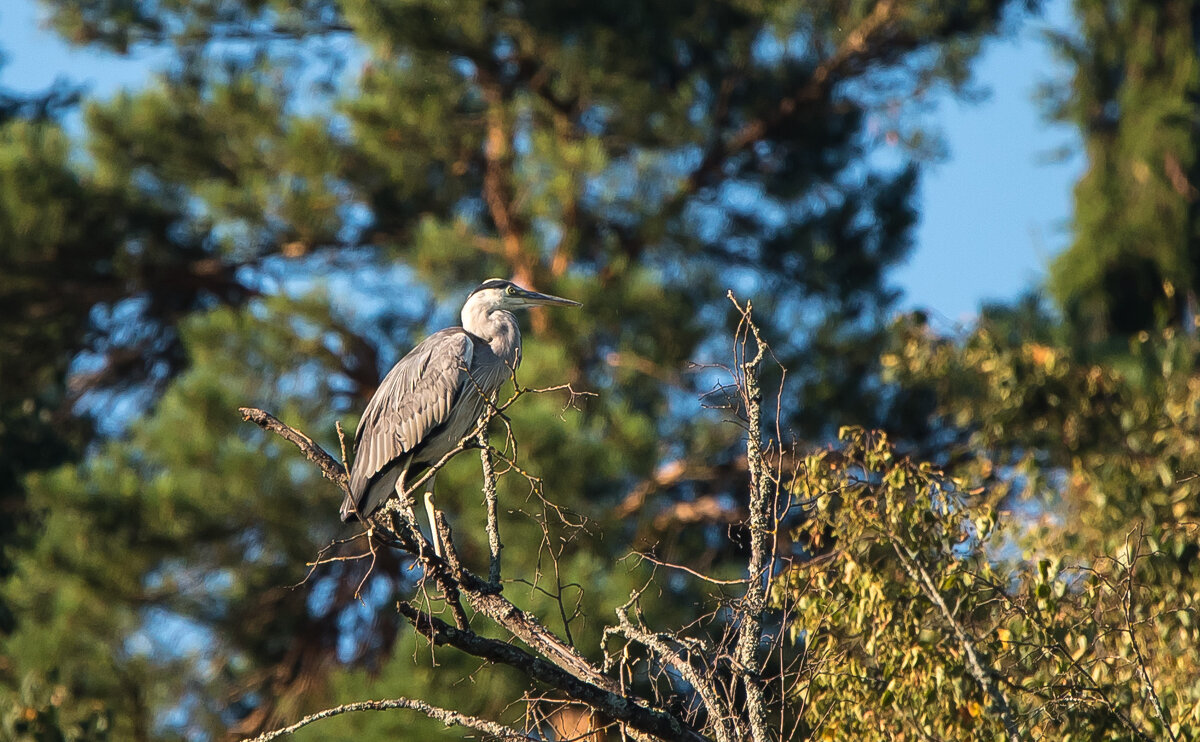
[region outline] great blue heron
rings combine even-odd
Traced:
[[[488,279],[470,293],[461,311],[462,326],[440,330],[426,338],[391,369],[369,402],[356,430],[354,459],[350,474],[350,490],[340,510],[344,523],[357,517],[365,521],[395,492],[404,493],[405,482],[415,480],[457,446],[475,428],[490,400],[521,362],[521,338],[517,320],[510,310],[540,305],[579,306],[578,302],[530,291],[502,279]],[[432,525],[432,476],[427,482],[426,506]],[[440,555],[436,531],[432,541]]]

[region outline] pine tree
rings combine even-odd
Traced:
[[[872,167],[879,125],[915,135],[888,107],[938,84],[958,84],[981,35],[993,31],[1004,3],[778,3],[766,9],[740,3],[245,2],[51,3],[64,36],[121,50],[156,44],[177,50],[176,64],[147,89],[86,107],[87,163],[66,169],[102,222],[90,226],[68,207],[55,223],[79,228],[95,258],[62,316],[74,333],[53,349],[47,388],[64,395],[69,378],[89,390],[75,405],[111,434],[75,451],[81,462],[27,478],[29,526],[1,595],[14,606],[16,628],[3,645],[13,679],[41,678],[69,689],[64,717],[81,718],[98,704],[110,710],[117,739],[250,732],[374,683],[451,695],[463,711],[501,710],[521,691],[500,675],[472,694],[444,687],[412,666],[414,642],[392,611],[392,596],[412,590],[412,576],[385,553],[355,601],[366,564],[349,562],[323,568],[296,591],[308,561],[337,534],[335,493],[295,467],[294,455],[237,420],[238,405],[265,406],[337,450],[334,421],[350,426],[383,370],[426,329],[455,321],[447,312],[475,282],[493,274],[585,302],[586,312],[534,315],[520,379],[531,384],[568,382],[600,394],[573,413],[551,394],[526,398],[512,412],[522,462],[544,478],[549,501],[591,519],[585,532],[563,526],[516,475],[504,479],[506,556],[514,573],[534,574],[544,524],[569,539],[557,558],[577,586],[539,583],[598,616],[638,580],[638,570],[612,566],[636,537],[676,555],[699,555],[720,520],[684,523],[670,509],[681,496],[726,499],[743,474],[728,451],[737,431],[696,410],[708,378],[685,372],[687,362],[723,359],[732,320],[723,289],[751,286],[779,333],[774,348],[803,378],[787,413],[808,431],[872,414],[872,373],[883,314],[894,298],[885,271],[909,250],[917,167]],[[465,533],[478,510],[476,464],[462,456],[438,481],[443,506]],[[409,719],[346,720],[359,739],[425,733]],[[532,588],[520,599],[561,631],[557,604]],[[475,666],[440,654],[436,678],[466,677]],[[570,623],[582,650],[597,651],[599,627]],[[654,487],[654,469],[670,462],[683,476]],[[662,612],[688,613],[688,595],[663,600]]]
[[[1057,92],[1052,114],[1080,128],[1089,168],[1075,189],[1074,243],[1052,266],[1051,290],[1084,342],[1124,337],[1168,323],[1179,324],[1190,309],[1194,314],[1197,289],[1196,152],[1198,61],[1195,37],[1200,8],[1195,2],[1106,2],[1079,0],[1074,4],[1081,34],[1059,36],[1057,46],[1074,71],[1070,84]]]

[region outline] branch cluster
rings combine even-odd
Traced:
[[[751,306],[737,306],[742,318],[737,337],[738,365],[732,371],[748,430],[746,450],[750,475],[748,516],[749,550],[746,579],[711,583],[745,585],[745,593],[732,606],[733,619],[724,639],[714,645],[673,632],[664,633],[648,630],[637,607],[639,593],[616,611],[617,623],[604,634],[623,643],[620,652],[608,652],[600,665],[576,649],[569,631],[564,639],[502,594],[500,540],[496,514],[496,458],[520,472],[514,460],[488,442],[487,425],[525,391],[518,384],[515,396],[500,406],[493,403],[477,429],[425,475],[432,476],[452,455],[477,445],[482,452],[484,498],[488,506],[489,573],[486,580],[464,566],[444,515],[433,510],[433,537],[441,547],[440,557],[416,524],[412,497],[394,497],[369,521],[366,536],[371,548],[395,548],[407,554],[421,569],[424,583],[434,586],[454,623],[443,620],[426,605],[400,600],[396,609],[416,631],[435,646],[448,647],[492,664],[515,668],[543,691],[539,698],[555,697],[560,704],[581,705],[635,739],[653,738],[691,742],[767,742],[775,737],[769,727],[767,680],[764,676],[763,625],[768,609],[766,593],[775,561],[774,540],[779,477],[773,475],[762,444],[762,397],[757,374],[767,349],[751,319]],[[407,698],[347,704],[311,715],[292,725],[257,738],[266,741],[337,714],[369,710],[409,709],[506,740],[537,737],[537,730],[521,730]],[[295,444],[344,493],[348,482],[344,465],[305,435],[260,409],[241,408],[243,417]],[[659,683],[635,683],[634,676],[639,662],[672,670],[664,692]],[[517,642],[489,638],[497,628]],[[481,618],[486,620],[488,631],[471,626]],[[421,485],[420,480],[405,487],[411,492]],[[680,708],[678,697],[693,699]]]

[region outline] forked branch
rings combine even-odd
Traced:
[[[436,645],[451,646],[476,657],[518,669],[536,681],[551,686],[588,705],[600,712],[637,730],[667,740],[677,740],[681,742],[707,742],[707,738],[693,730],[673,715],[638,702],[633,698],[575,677],[557,665],[537,657],[511,644],[480,636],[473,632],[458,629],[408,603],[402,602],[398,604],[398,611],[424,636]]]
[[[729,608],[732,620],[724,637],[716,643],[686,636],[681,632],[656,632],[630,617],[631,608],[636,609],[639,592],[617,610],[618,625],[605,631],[606,638],[625,639],[619,666],[628,669],[631,645],[639,645],[638,653],[649,653],[648,665],[671,669],[662,674],[674,695],[687,694],[697,717],[705,720],[705,730],[724,742],[772,742],[781,732],[772,729],[766,691],[769,680],[765,675],[764,622],[768,610],[767,589],[773,577],[776,555],[778,460],[768,461],[768,452],[778,443],[764,444],[762,393],[758,374],[769,350],[752,318],[750,304],[739,305],[730,292],[729,297],[740,317],[734,340],[735,366],[725,369],[734,379],[727,387],[731,408],[746,415],[738,421],[747,430],[748,508],[749,553],[745,579],[719,581],[686,567],[644,557],[653,563],[679,569],[713,585],[745,585],[745,593],[731,605],[726,596],[714,596],[715,616]]]

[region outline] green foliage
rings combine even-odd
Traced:
[[[99,703],[91,708],[80,708],[71,702],[67,688],[62,684],[48,685],[37,681],[32,674],[23,680],[21,691],[12,701],[0,718],[0,729],[8,739],[18,742],[105,742],[111,738],[109,733],[112,726],[110,714]]]
[[[807,660],[797,685],[789,694],[819,739],[888,739],[917,729],[934,739],[988,739],[1003,731],[996,714],[988,711],[986,697],[967,671],[962,648],[905,563],[910,559],[927,571],[935,586],[964,618],[986,603],[987,595],[974,588],[977,573],[984,579],[993,577],[982,545],[992,536],[993,509],[962,492],[930,465],[897,457],[885,436],[856,429],[842,430],[843,447],[810,455],[790,487],[795,497],[811,506],[811,516],[797,535],[817,557],[786,572],[774,585],[774,601],[783,611],[795,613],[788,626],[792,641],[802,645]]]
[[[810,517],[796,535],[814,556],[786,570],[775,582],[773,596],[802,659],[787,691],[798,717],[816,739],[996,739],[1005,737],[1000,704],[1008,706],[1019,737],[1073,740],[1164,738],[1181,739],[1193,739],[1200,729],[1200,635],[1195,620],[1200,587],[1177,572],[1164,581],[1164,566],[1172,563],[1171,541],[1196,538],[1194,530],[1180,524],[1138,527],[1110,546],[1112,556],[1058,548],[1041,533],[1029,533],[1027,520],[1013,516],[1002,489],[967,489],[963,478],[949,477],[931,465],[899,456],[883,434],[846,429],[839,448],[808,456],[791,485],[792,495],[809,508]],[[976,661],[999,691],[989,692],[971,667]]]
[[[242,677],[263,662],[278,661],[289,652],[289,642],[279,638],[314,629],[329,618],[307,614],[305,593],[284,588],[303,575],[296,570],[333,536],[334,524],[316,519],[309,528],[299,528],[294,513],[327,511],[332,498],[279,442],[244,428],[235,407],[250,401],[272,406],[313,430],[332,430],[329,411],[303,401],[333,397],[322,385],[335,372],[320,365],[322,338],[297,332],[292,318],[307,309],[305,304],[280,300],[256,305],[257,313],[221,309],[188,322],[182,336],[193,362],[158,403],[153,413],[133,424],[125,437],[106,443],[82,464],[32,478],[28,498],[37,522],[36,547],[17,554],[15,575],[4,585],[3,596],[23,618],[5,648],[15,667],[58,677],[77,704],[102,703],[111,709],[116,736],[125,738],[155,722],[148,710],[186,703],[200,704],[192,713],[216,719],[222,711],[211,702],[225,688],[242,686]],[[316,383],[285,404],[276,390],[276,380],[289,375]],[[297,368],[297,352],[311,368]]]
[[[1074,239],[1072,247],[1056,258],[1049,286],[1081,340],[1093,344],[1114,336],[1121,338],[1181,319],[1197,294],[1196,243],[1197,227],[1190,203],[1196,199],[1195,94],[1199,79],[1194,31],[1196,3],[1185,0],[1169,2],[1078,0],[1074,4],[1082,33],[1055,39],[1062,55],[1074,70],[1070,84],[1054,93],[1050,114],[1080,127],[1089,168],[1075,189]]]
[[[1010,497],[1032,498],[1073,526],[1065,533],[1066,546],[1083,551],[1094,549],[1107,553],[1121,542],[1131,523],[1144,522],[1149,529],[1169,529],[1198,517],[1192,472],[1200,471],[1200,451],[1195,443],[1200,397],[1196,376],[1200,347],[1197,340],[1169,329],[1153,337],[1146,332],[1130,341],[1130,351],[1120,366],[1080,362],[1064,347],[1009,337],[985,321],[961,343],[937,338],[921,325],[898,326],[896,351],[884,357],[894,380],[910,388],[923,384],[937,399],[934,429],[956,436],[939,454],[975,486],[998,487]],[[1186,558],[1178,565],[1187,573],[1195,553],[1181,543],[1171,549]]]
[[[47,121],[0,117],[0,276],[0,313],[7,319],[0,323],[0,512],[0,544],[14,545],[25,507],[21,479],[27,472],[59,465],[77,452],[90,431],[87,423],[58,414],[67,393],[61,384],[72,356],[62,350],[82,346],[89,311],[96,298],[83,294],[82,285],[102,287],[112,282],[112,272],[97,264],[96,257],[112,249],[113,223],[104,215],[111,202],[103,192],[93,192],[69,166],[69,140],[59,127]],[[0,599],[0,634],[11,630],[15,620],[10,607]],[[0,548],[0,578],[10,573],[12,554]]]

